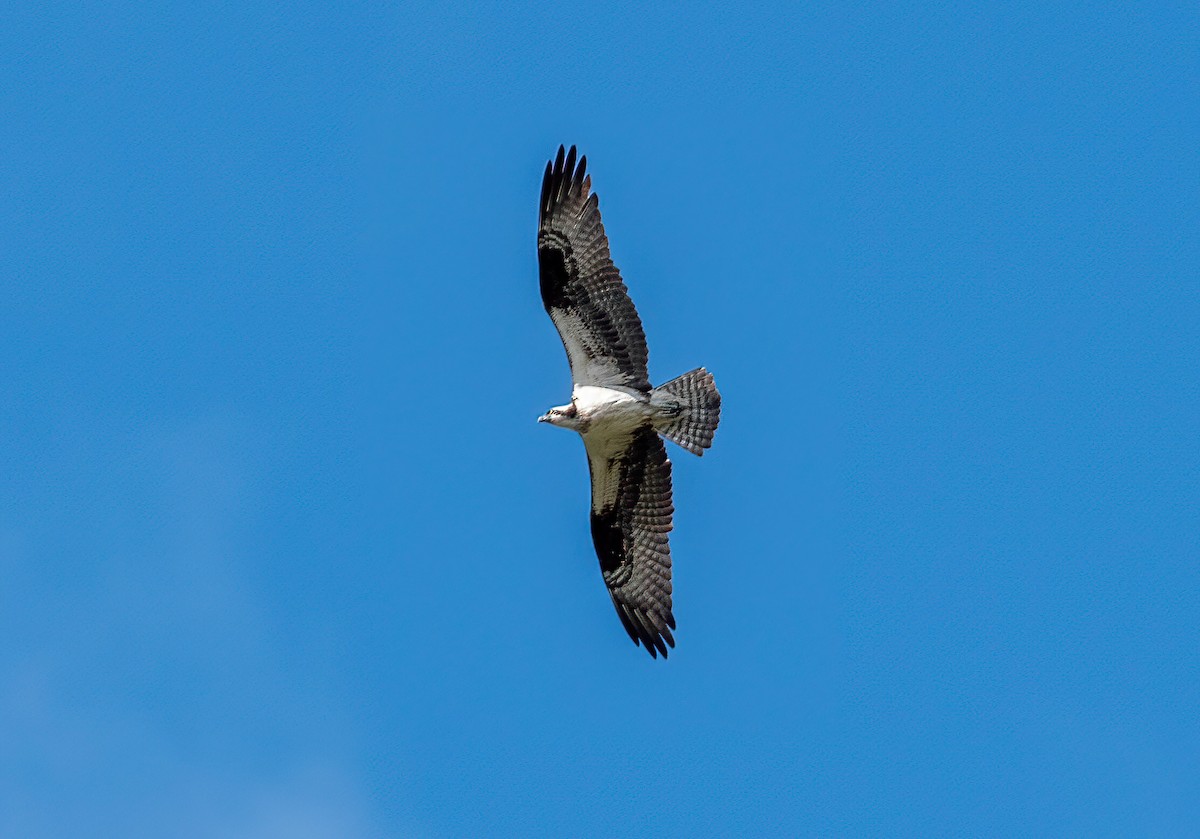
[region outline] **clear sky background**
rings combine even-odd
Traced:
[[[924,836],[1195,835],[1200,826],[1200,156],[1200,13],[1194,3],[677,6],[541,4],[490,12],[435,3],[62,3],[10,5],[0,22],[0,829],[4,837]],[[579,440],[534,418],[569,395],[567,360],[537,295],[535,229],[541,170],[560,142],[586,152],[615,254],[647,327],[655,382],[702,364],[714,371],[726,403],[714,450],[701,461],[675,448],[677,651],[657,662],[629,643],[606,596],[589,538],[587,467]]]

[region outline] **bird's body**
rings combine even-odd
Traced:
[[[544,421],[576,430],[588,439],[590,435],[598,438],[627,433],[648,421],[652,414],[647,396],[636,391],[589,385],[575,385],[570,405],[551,410]],[[555,421],[560,417],[569,417],[568,421]]]
[[[538,420],[579,432],[585,442],[592,482],[591,530],[604,581],[628,635],[654,656],[674,646],[669,538],[673,514],[671,468],[660,434],[699,456],[710,446],[720,417],[720,398],[710,374],[701,367],[654,389],[648,380],[646,342],[640,319],[611,258],[595,195],[591,192],[585,157],[575,167],[576,151],[560,148],[556,159],[547,166],[542,188],[538,242],[540,282],[543,301],[566,348],[574,382],[571,403],[550,410]]]
[[[628,448],[633,435],[641,429],[652,425],[653,414],[649,399],[643,394],[620,389],[583,385],[573,387],[571,406],[555,409],[543,420],[576,431],[582,436],[590,461],[608,463],[620,457]],[[615,501],[618,490],[618,471],[605,469],[599,476],[600,483],[593,486],[593,507],[611,506]]]

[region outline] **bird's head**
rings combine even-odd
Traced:
[[[580,428],[580,419],[576,405],[573,402],[565,406],[551,408],[547,413],[539,417],[538,421],[561,427],[577,430]]]

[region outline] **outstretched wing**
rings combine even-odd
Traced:
[[[599,212],[597,195],[590,193],[590,176],[585,176],[586,156],[577,165],[574,145],[567,154],[560,145],[556,159],[547,165],[542,187],[539,217],[538,248],[541,294],[546,309],[557,328],[568,355],[575,385],[622,386],[649,392],[646,342],[642,324],[618,271],[610,257],[609,246]]]
[[[671,631],[675,626],[672,608],[671,558],[668,540],[673,514],[671,468],[662,440],[650,426],[634,433],[627,446],[618,452],[594,450],[598,443],[588,447],[593,493],[591,519],[592,534],[604,579],[621,622],[635,644],[641,643],[654,658],[660,652],[665,658],[674,641]]]

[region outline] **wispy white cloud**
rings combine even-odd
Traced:
[[[241,790],[241,801],[223,815],[218,811],[210,830],[202,833],[208,836],[225,836],[231,839],[338,839],[342,837],[366,837],[374,834],[367,804],[351,779],[335,767],[312,764],[295,766],[284,776]]]
[[[6,653],[0,653],[0,836],[217,836],[253,839],[375,836],[372,804],[355,769],[353,723],[315,678],[298,678],[269,593],[256,588],[246,536],[258,502],[261,461],[270,444],[239,418],[220,414],[174,428],[145,431],[96,454],[109,467],[63,483],[64,491],[92,497],[64,500],[64,506],[88,510],[96,524],[88,556],[67,556],[38,542],[12,520],[0,522],[1,566],[11,584],[7,593],[11,633]]]

